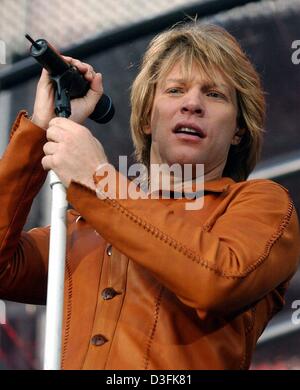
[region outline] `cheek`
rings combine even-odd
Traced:
[[[217,125],[218,124],[217,128],[221,129],[223,134],[226,138],[230,138],[234,135],[237,125],[237,115],[236,110],[230,110],[230,112],[227,111],[218,117]]]
[[[161,110],[156,106],[155,108],[154,106],[151,116],[151,130],[152,140],[158,139],[162,134],[163,131],[162,131],[164,127],[163,118],[161,114]]]
[[[159,116],[159,111],[157,107],[154,107],[152,111],[151,118],[151,127],[152,133],[154,132],[157,126],[157,124],[159,120],[160,114]]]
[[[237,123],[236,112],[225,112],[221,115],[217,115],[217,120],[215,120],[213,126],[211,130],[212,141],[215,148],[225,147],[229,145],[229,147],[233,137],[236,129]]]

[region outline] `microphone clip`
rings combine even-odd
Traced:
[[[54,77],[50,77],[54,85],[55,83],[55,112],[56,116],[68,118],[71,114],[71,101],[69,93],[69,88],[65,86],[67,85],[66,80],[70,79],[69,78],[68,75],[68,71],[63,74],[64,75]]]

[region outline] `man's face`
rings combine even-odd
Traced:
[[[190,79],[184,79],[181,69],[181,63],[174,66],[164,79],[158,82],[151,113],[150,125],[145,129],[145,133],[152,134],[151,157],[151,163],[171,165],[175,163],[184,164],[204,164],[205,174],[213,179],[221,176],[225,165],[231,142],[238,143],[238,137],[234,137],[237,126],[237,103],[235,89],[226,82],[220,72],[216,72],[215,86],[200,69],[197,65],[193,66]]]

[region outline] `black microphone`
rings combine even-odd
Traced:
[[[60,86],[64,88],[67,94],[69,99],[79,98],[85,96],[90,87],[89,83],[79,71],[76,67],[69,64],[65,61],[53,46],[48,43],[45,39],[39,39],[35,41],[27,34],[25,36],[32,44],[30,51],[30,55],[48,71],[52,80],[60,87]],[[99,123],[107,123],[113,118],[115,111],[111,98],[104,93],[89,118]],[[71,113],[70,105],[64,100],[61,104],[61,109],[66,111],[68,117]],[[56,113],[60,114],[60,108],[57,108]]]

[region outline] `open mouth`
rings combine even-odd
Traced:
[[[206,137],[206,135],[201,128],[194,126],[190,126],[186,125],[178,124],[175,128],[173,132],[176,134],[184,134],[190,136],[196,137],[202,139]]]

